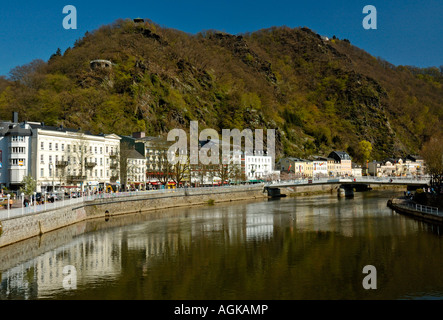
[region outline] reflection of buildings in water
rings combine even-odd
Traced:
[[[55,291],[59,291],[64,290],[63,285],[63,280],[67,275],[63,273],[63,268],[68,265],[75,266],[77,273],[77,286],[88,283],[90,279],[100,276],[112,277],[120,274],[121,268],[121,252],[120,244],[113,239],[111,234],[106,233],[82,237],[72,242],[67,246],[63,246],[51,251],[45,253],[32,260],[10,269],[3,274],[0,296],[7,298],[14,292],[22,292],[21,296],[29,298],[42,298]]]
[[[271,238],[273,234],[274,230],[274,225],[275,215],[266,211],[266,208],[259,210],[262,208],[253,205],[247,207],[246,224],[246,239],[249,240],[262,239]]]

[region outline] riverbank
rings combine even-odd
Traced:
[[[109,218],[113,216],[144,212],[177,207],[184,207],[200,205],[209,205],[217,203],[225,202],[265,198],[268,196],[263,191],[263,185],[258,185],[254,186],[195,189],[185,189],[169,190],[164,193],[155,193],[116,198],[108,198],[98,199],[51,210],[39,213],[32,213],[21,216],[0,221],[0,247],[7,246],[36,236],[40,236],[54,230],[66,227],[86,220],[98,218]]]
[[[443,223],[443,213],[436,208],[428,207],[417,204],[411,200],[403,199],[392,199],[388,201],[387,206],[395,211],[400,214],[406,215],[421,220],[428,222],[435,223]]]

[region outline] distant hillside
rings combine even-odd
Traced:
[[[131,20],[120,20],[86,35],[62,54],[59,49],[47,62],[37,61],[12,69],[10,79],[0,79],[0,118],[9,119],[12,111],[19,111],[20,120],[43,121],[47,124],[79,128],[97,133],[110,132],[126,135],[136,131],[145,131],[151,135],[165,134],[174,127],[189,128],[189,121],[198,119],[200,129],[207,127],[218,129],[227,128],[277,128],[278,155],[305,156],[328,153],[333,149],[346,150],[357,159],[362,158],[358,143],[364,139],[372,143],[373,157],[378,158],[417,153],[422,144],[436,131],[441,131],[443,126],[443,71],[436,68],[422,69],[411,67],[398,67],[374,57],[344,40],[335,39],[323,40],[319,35],[307,28],[276,27],[241,35],[232,35],[210,30],[194,35],[158,26],[151,22],[135,23]],[[90,61],[103,58],[112,62],[112,66],[91,68]]]

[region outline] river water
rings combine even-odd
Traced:
[[[329,195],[240,202],[158,211],[84,222],[0,249],[1,299],[192,299],[216,300],[224,299],[443,299],[443,230],[441,226],[433,225],[397,214],[386,206],[387,199],[400,193],[391,191],[371,191],[355,194],[355,198],[347,199]],[[370,273],[363,273],[363,268],[368,265],[375,267]],[[375,289],[365,289],[363,283],[365,279]]]

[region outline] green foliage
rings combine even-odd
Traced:
[[[8,120],[12,111],[18,111],[21,119],[88,130],[95,133],[112,132],[125,135],[135,131],[145,131],[150,135],[164,134],[173,128],[179,127],[187,129],[191,120],[199,121],[200,128],[209,127],[217,129],[270,128],[278,129],[277,151],[278,155],[299,156],[328,153],[333,149],[349,149],[355,157],[366,158],[365,151],[359,147],[360,140],[372,141],[372,158],[417,153],[423,142],[443,127],[443,87],[443,73],[437,68],[396,67],[384,60],[375,58],[344,40],[337,39],[326,44],[313,32],[306,28],[275,27],[246,34],[241,37],[209,31],[194,36],[175,30],[161,27],[151,22],[136,24],[129,18],[88,33],[62,54],[58,49],[47,63],[38,60],[11,70],[10,79],[0,78],[0,117]],[[111,70],[91,69],[90,60],[107,59],[113,62]]]
[[[22,181],[22,187],[20,187],[20,192],[26,194],[24,195],[30,196],[36,191],[36,187],[37,185],[36,180],[33,179],[31,175],[28,175],[24,177]]]

